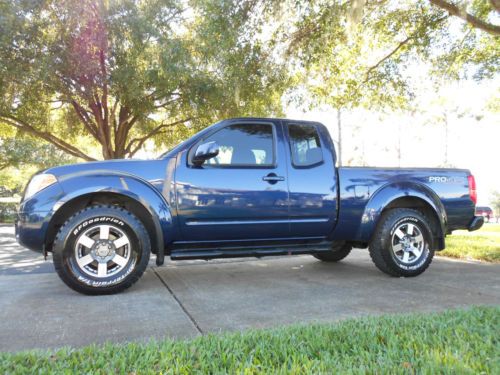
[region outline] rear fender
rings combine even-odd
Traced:
[[[363,213],[360,226],[358,230],[357,237],[360,241],[364,241],[368,242],[371,238],[375,230],[381,215],[386,208],[390,207],[390,204],[401,198],[407,198],[418,199],[426,203],[434,212],[436,218],[439,223],[439,227],[436,232],[439,238],[443,238],[446,232],[447,218],[445,208],[436,193],[426,186],[417,182],[399,182],[383,186],[375,192],[368,202]]]
[[[65,176],[59,181],[65,194],[54,206],[54,211],[79,198],[88,195],[95,195],[101,193],[111,193],[121,195],[129,198],[139,203],[147,210],[151,217],[154,224],[155,240],[157,247],[157,263],[163,263],[166,240],[174,238],[174,227],[170,208],[160,192],[152,185],[147,181],[131,175],[106,171],[106,174],[79,174],[73,177],[69,176]]]

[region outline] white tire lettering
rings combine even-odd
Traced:
[[[114,285],[119,283],[122,281],[134,270],[135,266],[135,261],[127,270],[127,272],[111,280],[103,281],[98,281],[92,280],[80,275],[78,275],[78,281],[79,281],[89,286],[94,287],[102,287]]]
[[[124,226],[124,222],[118,219],[109,217],[95,217],[97,218],[92,218],[87,220],[82,223],[81,223],[74,229],[73,234],[73,235],[77,235],[80,231],[82,229],[94,223],[101,222],[108,222],[116,224],[122,226]]]

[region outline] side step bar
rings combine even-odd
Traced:
[[[226,258],[247,257],[258,257],[282,255],[289,255],[308,254],[322,252],[331,251],[331,242],[321,242],[323,243],[309,244],[301,244],[259,247],[222,247],[214,248],[192,249],[180,249],[172,250],[170,257],[173,260],[204,259]]]

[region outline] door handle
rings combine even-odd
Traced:
[[[274,173],[271,173],[266,176],[262,177],[262,180],[271,183],[269,184],[274,184],[278,182],[279,181],[283,181],[286,179],[282,176],[278,176]]]

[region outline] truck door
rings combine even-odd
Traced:
[[[326,128],[321,124],[306,122],[287,122],[285,128],[289,147],[288,152],[290,161],[288,179],[290,198],[290,215],[291,237],[325,237],[332,231],[335,225],[337,216],[337,182],[335,168],[335,157],[333,144]]]
[[[175,179],[178,223],[184,240],[192,241],[262,239],[288,237],[290,232],[288,217],[288,193],[286,175],[286,159],[285,140],[281,122],[253,121],[245,120],[229,122],[210,133],[178,158]],[[216,142],[219,148],[219,154],[198,167],[193,165],[191,156],[200,144],[205,144],[209,142]]]

